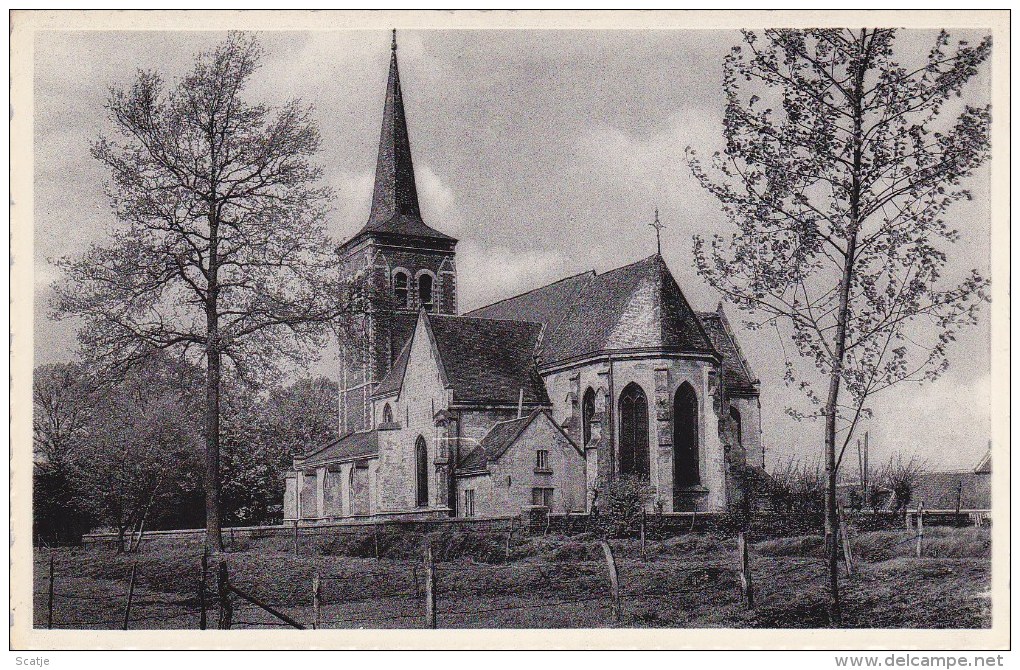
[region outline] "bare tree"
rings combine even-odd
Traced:
[[[201,358],[206,370],[205,435],[205,477],[207,541],[213,551],[221,551],[219,496],[220,386],[223,365],[230,365],[248,380],[277,369],[282,360],[299,359],[319,350],[330,322],[347,306],[322,220],[330,190],[316,186],[322,171],[310,163],[321,142],[310,108],[294,100],[277,109],[245,103],[243,94],[263,55],[255,37],[234,32],[215,49],[199,54],[190,73],[169,89],[156,72],[139,72],[131,86],[111,88],[107,105],[114,137],[101,136],[92,149],[93,156],[108,167],[112,178],[106,188],[119,225],[112,243],[91,248],[83,257],[59,261],[67,277],[55,288],[54,317],[81,316],[80,340],[87,358],[116,369],[128,368],[155,349],[173,349]]]
[[[754,316],[753,326],[785,326],[797,352],[812,364],[801,370],[787,359],[787,380],[803,390],[825,418],[824,458],[827,487],[825,518],[831,625],[840,626],[836,531],[836,489],[838,464],[858,420],[868,412],[868,399],[895,383],[933,379],[947,367],[946,349],[961,327],[975,323],[981,302],[987,299],[987,280],[975,270],[959,283],[945,283],[942,276],[947,257],[944,247],[959,237],[944,219],[951,204],[970,195],[960,184],[989,156],[990,107],[966,105],[957,99],[991,52],[990,37],[973,46],[962,41],[952,46],[949,35],[941,31],[927,55],[897,54],[895,29],[750,31],[726,58],[723,84],[727,99],[724,118],[725,151],[716,154],[708,167],[688,148],[689,162],[696,179],[718,199],[738,231],[729,238],[695,239],[695,255],[700,274],[731,301]],[[902,55],[918,63],[900,65]],[[840,448],[836,435],[847,434]],[[851,400],[840,400],[844,388]]]

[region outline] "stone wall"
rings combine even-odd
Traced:
[[[543,416],[535,418],[509,449],[496,460],[488,462],[491,475],[479,475],[457,479],[458,515],[463,517],[464,490],[475,489],[476,516],[498,516],[517,515],[532,506],[532,489],[537,488],[552,488],[554,492],[552,509],[553,513],[583,512],[586,504],[586,469],[585,459],[560,431]],[[549,452],[548,467],[539,471],[536,465],[537,452],[541,449]]]
[[[649,505],[649,511],[656,511],[660,503],[664,512],[674,512],[672,409],[674,396],[684,381],[692,385],[698,400],[699,470],[704,493],[695,493],[682,499],[699,512],[725,510],[727,505],[725,456],[720,431],[721,398],[717,364],[709,360],[686,358],[648,358],[632,357],[623,360],[601,361],[544,375],[549,393],[554,403],[554,418],[560,425],[567,424],[572,436],[580,443],[582,439],[581,399],[589,387],[596,391],[596,414],[592,429],[592,443],[598,441],[597,461],[598,477],[603,480],[612,472],[618,472],[619,452],[619,399],[625,387],[632,382],[640,386],[648,401],[650,480],[656,491],[656,497]]]
[[[391,428],[380,432],[377,487],[378,510],[383,511],[414,509],[416,505],[415,453],[418,437],[424,438],[427,452],[429,506],[445,506],[440,489],[442,483],[436,472],[437,459],[442,460],[434,416],[441,410],[447,408],[447,393],[441,381],[439,367],[430,339],[424,331],[424,326],[420,321],[412,345],[400,398],[394,396],[376,401],[376,412],[380,417],[385,403],[390,403],[395,425]]]

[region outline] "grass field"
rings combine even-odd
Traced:
[[[503,555],[500,537],[435,538],[437,626],[464,628],[670,627],[795,628],[827,626],[825,576],[820,538],[810,536],[753,542],[749,550],[756,605],[750,611],[743,605],[737,572],[735,539],[694,534],[648,543],[643,557],[637,540],[613,540],[612,545],[618,568],[622,610],[620,623],[612,616],[608,570],[599,544],[588,536],[532,538],[515,541],[511,563],[497,562]],[[910,531],[864,532],[853,539],[858,574],[841,580],[844,596],[844,622],[847,627],[977,628],[990,626],[990,541],[988,528],[926,528],[924,555],[915,559]],[[415,542],[407,538],[402,546],[392,542],[380,559],[341,555],[363,551],[327,542],[297,557],[269,541],[226,554],[231,584],[312,627],[312,576],[320,576],[320,628],[407,628],[424,626],[424,572]],[[149,548],[129,556],[97,551],[54,550],[53,624],[54,628],[122,628],[130,570],[137,566],[130,628],[199,628],[200,548]],[[50,551],[38,550],[34,559],[35,626],[47,626]],[[235,597],[234,628],[285,626],[268,613]],[[208,627],[216,627],[215,570],[210,568]]]

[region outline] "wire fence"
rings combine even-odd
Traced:
[[[121,560],[119,573],[105,569],[103,579],[56,570],[54,558],[39,566],[35,592],[36,627],[93,629],[172,628],[432,628],[494,625],[514,627],[542,625],[578,627],[629,625],[656,606],[681,611],[697,597],[722,597],[729,605],[749,611],[756,607],[756,583],[816,579],[825,560],[820,550],[789,556],[785,563],[767,560],[783,553],[774,547],[769,555],[754,553],[744,532],[718,542],[711,553],[693,549],[677,554],[669,539],[567,541],[551,559],[512,555],[508,548],[501,563],[450,557],[451,552],[426,540],[423,553],[416,558],[350,559],[351,567],[326,566],[321,560],[284,588],[268,574],[253,572],[252,565],[227,553],[213,563],[205,556],[196,557],[191,568],[163,572],[149,564]],[[887,550],[912,542],[921,557],[924,543],[924,512],[919,509],[915,528],[903,530],[904,538],[886,538]],[[843,524],[841,559],[849,576],[855,572],[854,547],[861,544],[850,524]]]

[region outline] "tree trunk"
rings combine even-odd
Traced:
[[[838,545],[837,541],[838,521],[836,510],[836,491],[837,477],[835,453],[836,407],[840,383],[838,366],[830,376],[829,401],[826,408],[825,457],[826,489],[824,512],[824,531],[825,551],[829,585],[829,620],[832,627],[842,626],[838,578]]]
[[[211,204],[208,215],[210,229],[209,262],[206,304],[207,330],[206,350],[207,366],[206,389],[206,461],[205,466],[206,530],[206,545],[212,554],[223,552],[220,511],[219,424],[220,406],[221,357],[218,327],[218,231],[215,205]]]
[[[206,509],[206,545],[212,553],[218,553],[222,551],[221,527],[219,498],[220,484],[219,461],[219,397],[220,375],[220,352],[210,349],[207,353],[206,414],[206,448],[205,487]]]

